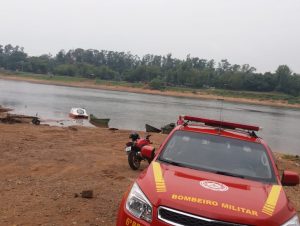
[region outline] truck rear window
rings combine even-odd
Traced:
[[[176,131],[166,144],[159,157],[159,160],[165,162],[178,166],[185,167],[212,172],[229,176],[237,177],[270,183],[275,183],[276,181],[269,157],[263,145],[258,143],[251,142],[215,135],[183,131]]]

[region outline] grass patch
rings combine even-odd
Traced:
[[[295,161],[300,160],[300,159],[299,155],[284,154],[282,157],[283,159]]]
[[[76,82],[89,81],[90,79],[78,76],[74,77],[70,76],[63,76],[53,75],[39,74],[35,74],[23,72],[12,72],[4,71],[6,72],[1,71],[1,75],[8,76],[6,77],[12,76],[16,76],[26,78],[30,78],[34,79],[51,81],[70,82]]]
[[[88,81],[89,79],[83,77],[75,76],[77,77],[67,76],[49,75],[41,74],[37,74],[23,73],[19,72],[19,73],[15,75],[17,75],[21,77],[31,78],[43,80],[53,81],[70,82],[77,82]]]
[[[199,89],[183,87],[168,87],[165,89],[169,91],[182,92],[189,92],[194,94],[198,93],[223,97],[241,98],[257,100],[266,101],[284,101],[290,104],[300,104],[300,97],[295,97],[287,94],[276,92],[262,92],[242,91],[238,91],[219,89]]]
[[[142,83],[131,83],[124,81],[116,81],[106,80],[102,80],[97,78],[95,81],[95,84],[103,85],[114,86],[132,87],[135,88],[143,88],[145,85]]]
[[[276,92],[260,92],[240,91],[234,91],[228,90],[217,89],[213,90],[207,90],[206,93],[221,96],[237,98],[242,98],[258,100],[277,101],[285,101],[289,103],[290,104],[296,104],[300,103],[300,97],[295,97],[287,94]]]
[[[165,90],[169,91],[180,92],[184,92],[182,93],[187,92],[189,92],[194,93],[198,91],[198,90],[200,91],[201,89],[197,89],[185,87],[179,87],[173,86],[175,87],[167,86]]]

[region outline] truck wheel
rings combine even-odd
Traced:
[[[135,170],[139,169],[141,160],[138,157],[135,152],[131,151],[128,156],[128,161],[129,165],[131,168],[131,169]]]

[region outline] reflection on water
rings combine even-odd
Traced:
[[[67,87],[50,85],[30,84],[32,83],[0,80],[0,104],[15,109],[16,113],[31,115],[38,113],[41,119],[52,125],[62,125],[60,126],[79,125],[91,126],[86,119],[78,121],[68,117],[68,113],[72,107],[82,107],[87,109],[88,113],[92,113],[96,116],[102,118],[110,118],[110,127],[133,130],[144,130],[145,123],[158,127],[177,120],[178,114],[189,115],[220,119],[220,106],[222,105],[219,101],[207,100],[202,100],[154,95],[141,94],[101,90]],[[223,103],[222,118],[225,120],[262,126],[264,130],[258,133],[269,143],[273,150],[290,152],[291,153],[300,154],[300,137],[299,128],[300,111],[291,109],[252,105],[248,104]]]

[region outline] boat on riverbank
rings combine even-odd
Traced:
[[[108,124],[110,120],[109,118],[99,118],[95,116],[92,114],[90,114],[89,122],[93,125],[99,127],[103,127],[108,128]]]
[[[175,128],[176,124],[174,123],[170,123],[166,125],[162,127],[161,126],[161,130],[163,134],[168,134]]]
[[[170,122],[176,121],[177,114],[199,114],[199,110],[204,116],[215,116],[220,111],[220,102],[215,100],[211,101],[199,99],[193,99],[166,97],[151,95],[131,94],[126,95],[122,92],[99,90],[92,90],[92,98],[90,89],[37,84],[31,83],[25,83],[17,81],[9,81],[0,79],[0,104],[4,107],[14,109],[14,113],[21,114],[34,115],[39,112],[44,125],[46,119],[63,120],[63,126],[74,125],[92,126],[87,119],[74,121],[68,116],[71,107],[84,107],[88,114],[92,113],[97,116],[116,119],[109,122],[109,126],[136,131],[145,130],[145,122],[158,128]],[[265,129],[262,132],[269,142],[270,146],[276,147],[276,150],[286,150],[286,152],[299,154],[300,141],[299,136],[299,126],[300,111],[294,109],[265,107],[256,105],[229,103],[224,102],[223,109],[223,117],[229,120],[234,120],[242,123],[246,114],[247,120],[254,122],[260,125]],[[48,124],[61,126],[60,122],[56,123],[55,121]],[[280,131],[277,134],[273,131]],[[18,93],[13,91],[18,89]]]
[[[159,133],[161,132],[161,130],[155,127],[148,124],[145,124],[145,126],[146,132],[150,132]]]
[[[170,123],[166,125],[161,127],[161,129],[159,129],[155,127],[148,124],[145,124],[146,132],[149,132],[160,133],[160,132],[164,134],[169,134],[175,127],[176,126],[175,123]]]
[[[88,117],[88,115],[85,109],[83,108],[71,108],[69,115],[72,118],[79,119],[77,118],[87,119]]]
[[[0,115],[0,122],[3,123],[9,124],[22,123],[31,123],[37,125],[39,125],[41,121],[40,120],[37,116],[30,116],[14,114],[6,113],[8,114],[4,114]]]

